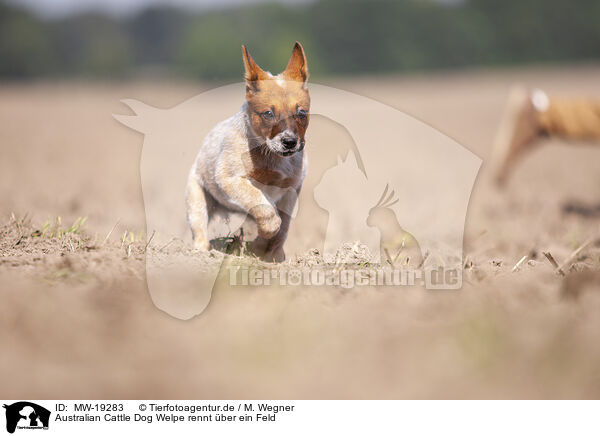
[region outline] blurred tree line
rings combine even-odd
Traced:
[[[309,66],[313,75],[391,72],[482,65],[492,66],[531,62],[587,60],[600,60],[600,0],[472,0],[449,2],[426,0],[321,0],[301,5],[264,4],[198,13],[166,7],[152,7],[128,18],[116,18],[98,13],[87,13],[54,20],[42,20],[23,10],[0,3],[0,78],[76,77],[95,77],[107,79],[145,74],[176,75],[215,80],[238,79],[242,68],[240,45],[245,42],[261,66],[274,72],[283,68],[295,40],[302,41],[309,57]]]

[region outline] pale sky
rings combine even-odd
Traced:
[[[107,12],[116,15],[124,15],[136,12],[146,7],[153,5],[168,5],[196,10],[222,8],[263,2],[266,0],[6,0],[9,3],[23,6],[39,15],[46,17],[63,17],[78,12],[91,10]],[[305,3],[312,0],[275,0],[281,3],[293,4],[298,3]]]

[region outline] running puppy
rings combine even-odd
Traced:
[[[306,58],[301,44],[296,42],[286,68],[283,72],[275,76],[261,69],[251,57],[246,47],[242,46],[243,59],[245,68],[246,100],[234,116],[217,124],[209,133],[203,142],[189,176],[187,188],[187,217],[193,234],[194,248],[202,250],[209,250],[208,223],[217,208],[232,212],[246,212],[257,222],[258,237],[253,243],[254,250],[265,260],[279,262],[285,259],[283,247],[289,228],[291,215],[306,172],[305,135],[309,122],[310,95],[307,86],[308,72]]]

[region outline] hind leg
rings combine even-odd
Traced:
[[[186,193],[187,213],[187,217],[191,228],[194,248],[204,251],[208,251],[210,246],[208,238],[208,207],[207,196],[203,188],[192,174],[189,179]]]

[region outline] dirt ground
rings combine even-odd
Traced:
[[[484,160],[470,202],[465,229],[463,289],[456,291],[428,291],[420,288],[242,287],[217,289],[206,312],[191,321],[178,321],[155,308],[145,286],[144,253],[163,248],[146,242],[144,208],[140,180],[141,135],[119,124],[110,114],[128,112],[119,100],[132,97],[158,107],[172,107],[209,87],[196,83],[139,82],[108,84],[70,82],[0,85],[0,347],[0,398],[125,398],[299,398],[600,398],[600,243],[600,217],[595,208],[600,202],[600,146],[547,141],[522,162],[504,192],[494,189],[488,167],[492,142],[510,86],[516,82],[545,89],[551,94],[600,97],[599,65],[518,70],[462,72],[395,77],[328,80],[327,84],[368,96],[413,115],[458,141]],[[166,252],[193,257],[189,241],[175,241]],[[566,261],[566,279],[557,274],[542,252],[550,252],[559,264]],[[293,247],[283,268],[306,258],[305,253],[293,253]],[[528,258],[515,272],[512,267],[526,254]],[[301,235],[304,230],[292,224],[291,234]],[[590,241],[575,257],[573,251]]]

